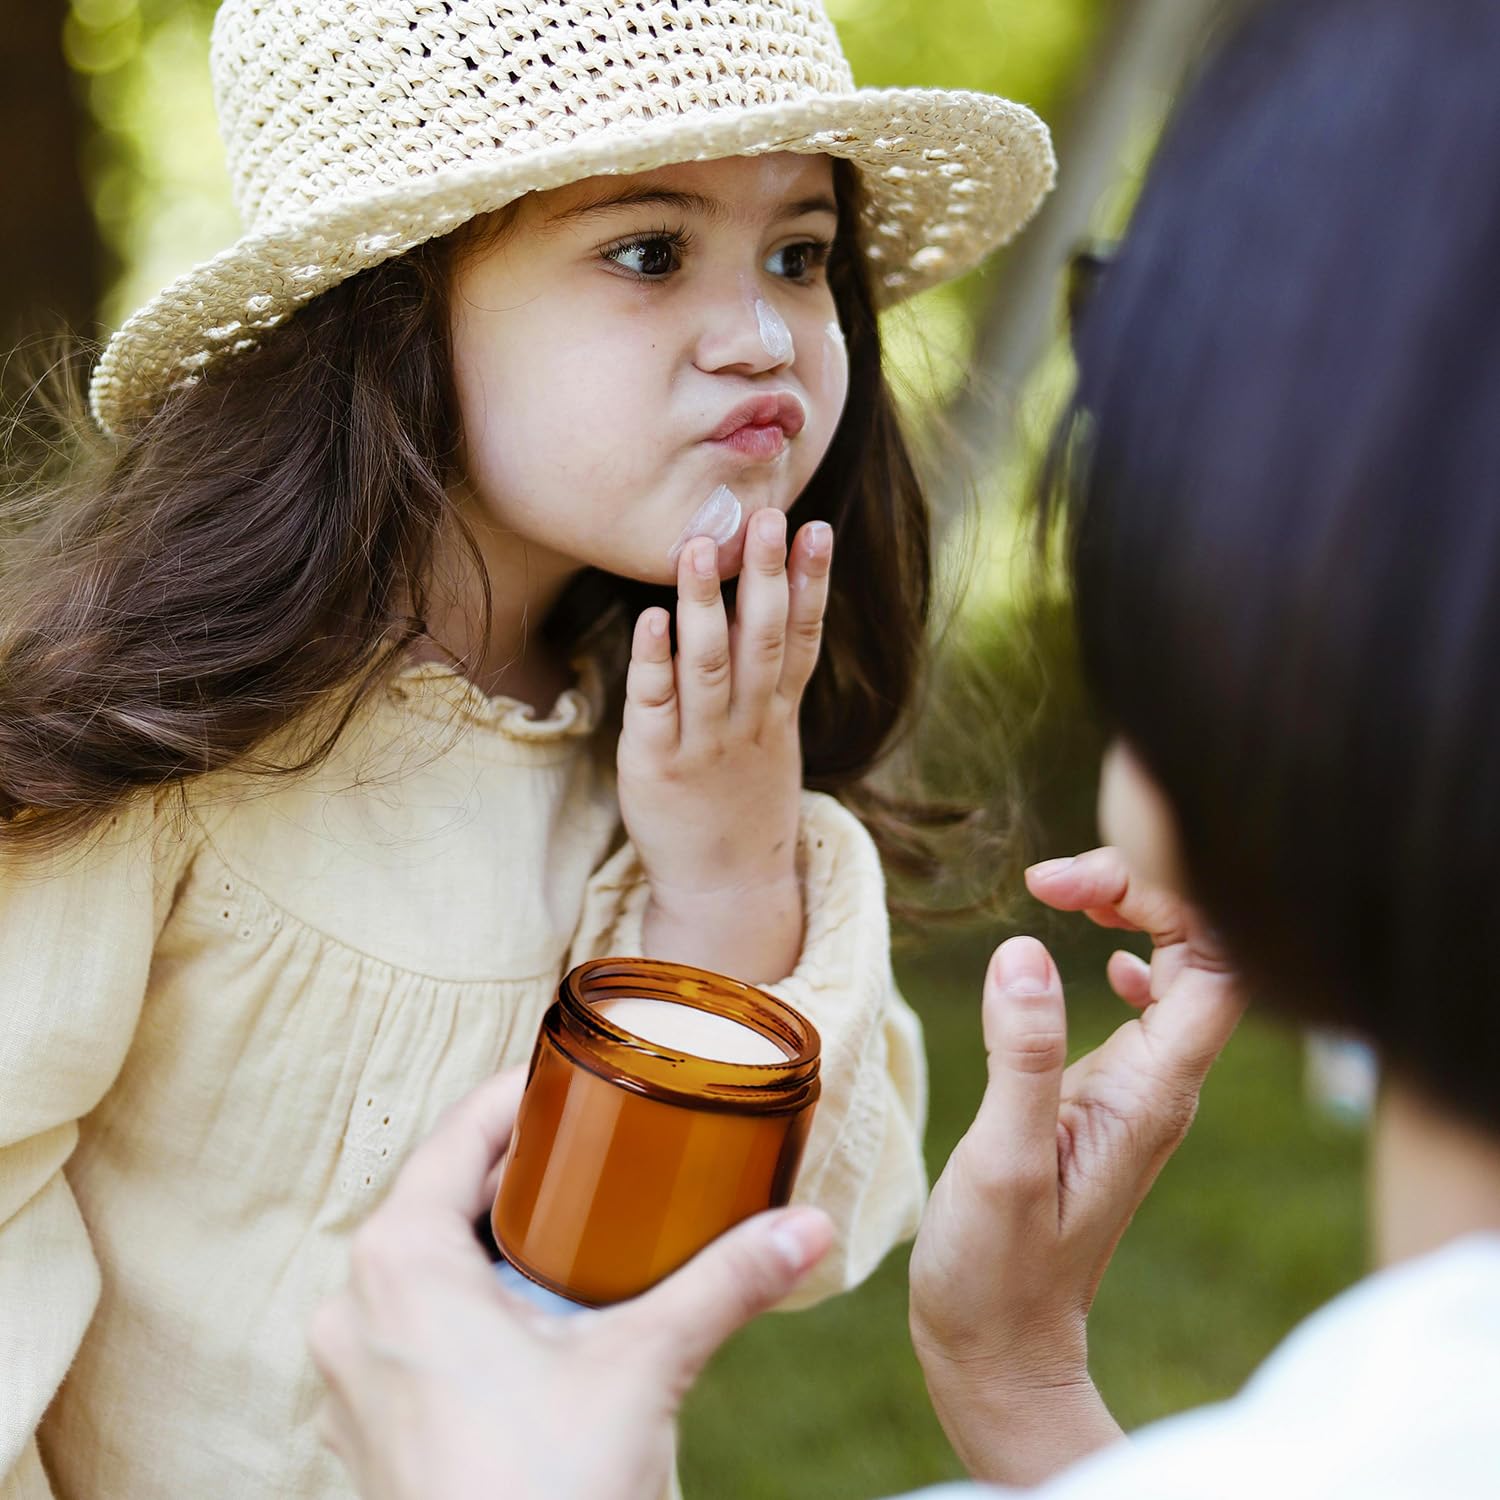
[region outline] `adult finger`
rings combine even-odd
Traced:
[[[352,1364],[354,1313],[348,1292],[344,1291],[326,1299],[317,1306],[307,1328],[308,1347],[315,1368],[331,1388],[337,1389],[341,1384],[345,1370]]]
[[[1245,998],[1237,974],[1229,967],[1211,968],[1185,964],[1177,978],[1143,1014],[1140,1020],[1165,1074],[1185,1087],[1198,1087],[1232,1035],[1245,1009]]]
[[[353,1456],[354,1446],[349,1437],[349,1425],[341,1404],[326,1396],[315,1414],[314,1431],[320,1442],[353,1471],[354,1460]]]
[[[678,561],[678,649],[677,678],[680,736],[684,743],[704,736],[718,727],[727,715],[731,692],[729,633],[717,568],[717,549],[710,539],[699,537],[688,543]]]
[[[983,1003],[983,1020],[988,1076],[986,1089],[964,1147],[971,1175],[1008,1195],[1055,1212],[1057,1197],[1057,1123],[1067,1046],[1066,1014],[1060,977],[1045,947],[1032,937],[1014,937],[997,948],[986,975]]]
[[[736,622],[732,652],[731,713],[740,722],[749,726],[758,723],[779,682],[782,671],[787,631],[788,597],[786,519],[781,511],[766,507],[752,516],[747,527],[743,564],[736,597]]]
[[[481,1210],[487,1223],[490,1216],[490,1209],[495,1200],[504,1169],[504,1159],[497,1161],[486,1176],[481,1202],[486,1206]]]
[[[308,1328],[307,1341],[312,1363],[324,1381],[324,1394],[316,1417],[315,1430],[321,1442],[353,1470],[357,1449],[349,1404],[354,1394],[348,1387],[356,1377],[359,1366],[357,1319],[348,1291],[326,1300],[317,1308]]]
[[[756,1216],[720,1237],[677,1272],[629,1304],[600,1316],[612,1320],[634,1349],[649,1351],[673,1392],[681,1396],[724,1341],[745,1324],[782,1301],[825,1254],[833,1241],[833,1224],[821,1210],[800,1206]]]
[[[1126,1003],[1137,1009],[1143,1009],[1152,1003],[1151,982],[1151,966],[1137,955],[1124,950],[1118,950],[1110,955],[1106,965],[1106,976],[1115,994]]]
[[[1138,932],[1142,930],[1138,925],[1123,918],[1113,908],[1084,908],[1083,915],[1096,925],[1105,929],[1133,932]]]
[[[679,732],[676,678],[672,660],[668,613],[663,608],[645,610],[636,623],[627,677],[622,733],[647,750],[664,753],[676,748]]]
[[[1121,853],[1113,847],[1102,847],[1071,858],[1045,861],[1026,870],[1026,886],[1037,899],[1058,910],[1086,912],[1098,922],[1101,916],[1118,918],[1118,924],[1133,927],[1148,933],[1159,947],[1188,939],[1192,910],[1183,899],[1165,888],[1134,879]]]
[[[812,521],[800,528],[793,543],[789,565],[789,599],[785,653],[778,693],[793,706],[799,703],[816,666],[821,646],[824,618],[828,600],[834,537],[832,528],[824,521]]]
[[[492,1167],[509,1144],[525,1083],[525,1068],[517,1067],[491,1077],[447,1111],[431,1135],[409,1155],[379,1212],[384,1216],[461,1216],[466,1226],[489,1204],[484,1198],[486,1180]]]

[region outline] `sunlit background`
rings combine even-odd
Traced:
[[[1071,246],[1119,234],[1179,81],[1223,17],[1226,0],[831,0],[859,83],[961,87],[996,92],[1030,104],[1054,127],[1061,163],[1061,186],[1027,237],[983,270],[886,318],[890,366],[929,461],[950,607],[945,682],[982,678],[992,692],[985,706],[951,691],[941,712],[965,719],[937,763],[968,792],[1019,795],[1028,853],[1063,853],[1089,839],[1097,736],[1070,674],[1065,602],[1024,545],[1024,493],[1071,374],[1060,315],[1061,268]],[[6,341],[48,330],[60,316],[86,335],[106,332],[163,285],[236,238],[205,63],[214,0],[0,0],[0,140],[11,196],[0,253],[0,332]],[[1360,1266],[1360,1129],[1305,1086],[1303,1042],[1250,1020],[1211,1079],[1196,1129],[1127,1237],[1100,1295],[1091,1341],[1097,1381],[1127,1426],[1232,1391],[1295,1320],[1355,1276]],[[884,1494],[961,1472],[927,1406],[905,1335],[904,1251],[896,1251],[867,1287],[814,1311],[766,1319],[731,1343],[691,1401],[684,1429],[683,1470],[688,1500],[827,1500]],[[1123,1018],[1099,975],[1108,946],[1014,900],[1006,924],[908,925],[899,961],[904,987],[926,1022],[933,1084],[929,1158],[935,1172],[971,1116],[984,1077],[977,1018],[978,983],[989,948],[1016,926],[1041,930],[1059,946],[1079,1051]],[[1012,880],[1021,828],[997,852],[995,881]]]

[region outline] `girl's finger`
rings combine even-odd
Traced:
[[[742,724],[758,723],[781,678],[787,631],[788,599],[786,520],[782,512],[768,507],[752,516],[747,528],[744,558],[736,599],[736,621],[732,651],[731,713]]]
[[[1131,927],[1148,933],[1158,947],[1187,940],[1191,916],[1189,905],[1169,890],[1134,879],[1118,849],[1105,846],[1069,859],[1049,860],[1026,870],[1026,886],[1037,899],[1058,910],[1088,913],[1100,925]]]
[[[711,539],[699,537],[690,542],[679,557],[677,622],[678,630],[677,690],[680,740],[685,743],[713,732],[726,719],[729,707],[731,665],[728,622],[720,588],[717,563],[717,548]]]
[[[1115,994],[1126,1003],[1137,1009],[1143,1009],[1152,1002],[1150,965],[1136,955],[1124,950],[1118,950],[1110,956],[1106,966],[1106,976]]]
[[[679,731],[676,683],[669,632],[670,620],[665,609],[652,608],[643,612],[636,624],[627,678],[622,735],[648,751],[667,752],[676,747]]]
[[[833,541],[832,529],[825,521],[813,521],[799,530],[792,547],[789,568],[789,602],[784,661],[778,691],[783,698],[793,704],[798,704],[816,666],[821,643],[824,614],[828,597]]]

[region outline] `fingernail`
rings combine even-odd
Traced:
[[[648,628],[651,635],[658,639],[665,637],[668,629],[668,619],[664,613],[657,613],[652,615],[648,623]]]
[[[1069,869],[1075,862],[1075,857],[1070,856],[1043,861],[1028,867],[1025,873],[1029,876],[1042,880],[1047,880]]]
[[[694,570],[700,577],[707,578],[712,577],[715,570],[717,549],[713,542],[707,539],[700,538],[693,545],[692,565]]]
[[[806,1208],[789,1210],[778,1219],[770,1233],[770,1241],[792,1272],[800,1272],[815,1258],[824,1237],[824,1216],[818,1211]]]
[[[771,507],[757,515],[755,522],[758,538],[764,542],[773,544],[780,540],[783,533],[783,514]]]
[[[1037,940],[1026,937],[1008,939],[996,952],[996,973],[1001,987],[1010,993],[1031,994],[1040,993],[1049,987],[1051,978],[1049,961],[1044,947]]]
[[[832,549],[832,529],[828,522],[815,520],[807,525],[808,541],[808,550],[814,555],[820,556]]]

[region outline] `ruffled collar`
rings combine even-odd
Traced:
[[[464,722],[479,730],[525,742],[542,743],[588,736],[598,723],[604,696],[602,679],[597,663],[588,657],[573,662],[579,682],[561,693],[547,715],[539,718],[533,706],[508,696],[489,696],[450,664],[439,661],[411,662],[397,671],[391,682],[391,693],[412,707],[448,722]]]

